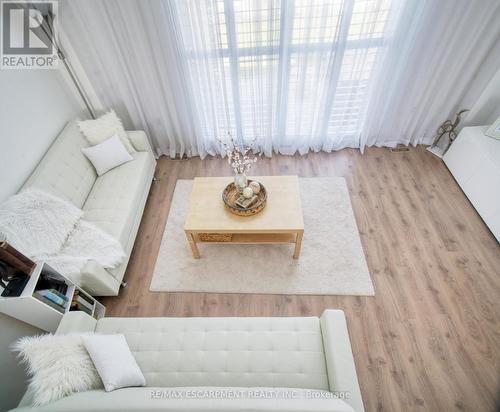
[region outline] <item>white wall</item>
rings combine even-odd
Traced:
[[[52,142],[67,121],[78,116],[88,117],[77,97],[66,81],[58,70],[0,70],[0,202],[17,192],[37,164]]]
[[[66,122],[78,116],[88,117],[77,97],[62,74],[56,70],[0,70],[0,202],[17,191],[35,167]],[[22,336],[31,335],[42,332],[22,322],[0,313],[0,411],[11,409],[17,405],[26,388],[26,378],[23,366],[19,365],[9,348],[12,342]]]
[[[45,333],[34,327],[10,317],[4,314],[0,313],[0,369],[1,373],[0,380],[0,412],[6,411],[17,406],[26,389],[27,383],[27,377],[24,370],[24,367],[19,364],[15,354],[10,351],[10,345],[19,338],[24,336]]]
[[[470,126],[491,125],[500,115],[500,47],[495,47],[485,59],[472,82],[469,92],[465,94],[460,105],[457,107],[457,111],[465,108],[470,109],[459,128]]]
[[[471,126],[480,125],[491,125],[500,115],[500,69],[498,69],[494,77],[490,81],[485,89],[471,109],[466,119],[466,124]]]

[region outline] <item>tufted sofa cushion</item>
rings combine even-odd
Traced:
[[[97,225],[120,241],[126,251],[138,210],[142,210],[141,205],[146,181],[149,183],[149,176],[155,164],[153,156],[150,152],[134,152],[134,160],[117,167],[98,177],[84,205],[85,219]]]
[[[90,146],[78,129],[76,121],[71,121],[65,127],[56,139],[32,174],[25,183],[24,187],[36,187],[68,200],[72,202],[76,207],[82,208],[97,178],[97,175],[93,166],[81,152],[81,148]]]
[[[96,332],[106,334],[123,333],[146,379],[147,386],[170,387],[195,386],[252,387],[264,386],[329,390],[323,345],[319,319],[315,317],[291,318],[103,318],[97,322]]]

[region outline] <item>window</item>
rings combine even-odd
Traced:
[[[388,36],[388,21],[392,5],[390,0],[218,0],[178,0],[175,4],[181,35],[182,47],[190,82],[190,89],[196,104],[204,137],[213,139],[228,131],[247,141],[272,136],[273,147],[287,152],[287,148],[313,147],[318,149],[335,147],[337,139],[355,139],[362,125],[371,80],[383,53]]]

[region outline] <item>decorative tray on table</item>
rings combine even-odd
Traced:
[[[222,193],[222,199],[227,209],[232,213],[241,216],[251,216],[256,214],[263,210],[266,204],[267,198],[267,193],[265,188],[260,182],[260,191],[256,194],[254,194],[252,198],[243,200],[243,196],[233,182],[226,186]],[[253,180],[248,180],[249,185]],[[248,206],[244,206],[245,202]]]

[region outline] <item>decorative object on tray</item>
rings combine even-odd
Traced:
[[[248,182],[246,174],[242,173],[236,173],[234,178],[234,182],[240,193],[242,193],[245,187],[246,188],[247,186],[247,182]]]
[[[252,188],[251,188],[247,186],[243,190],[243,197],[249,199],[253,197],[254,196],[254,192],[253,192]]]
[[[228,143],[218,138],[218,140],[221,145],[221,149],[226,153],[229,163],[233,169],[235,174],[234,181],[235,186],[236,186],[241,194],[248,185],[248,181],[247,176],[253,164],[257,162],[258,158],[262,154],[261,152],[257,153],[254,147],[255,138],[250,145],[243,145],[238,143],[232,136],[230,132],[228,132]]]
[[[233,169],[235,174],[234,183],[229,184],[224,190],[222,196],[224,202],[229,211],[240,216],[248,216],[253,215],[261,211],[264,207],[266,202],[267,194],[265,190],[258,182],[249,180],[246,176],[250,170],[252,165],[257,162],[258,158],[262,153],[256,153],[254,146],[255,140],[249,145],[243,145],[238,143],[228,131],[228,141],[218,140],[226,154],[230,165]]]
[[[254,194],[258,194],[260,192],[261,188],[261,187],[260,183],[256,181],[251,181],[253,182],[250,182],[249,186],[252,190]]]
[[[242,195],[234,183],[230,183],[224,190],[222,194],[223,201],[226,207],[230,212],[240,216],[251,216],[256,214],[263,210],[266,204],[267,198],[267,193],[265,187],[261,184],[259,184],[259,191],[256,195],[252,193],[250,199]],[[250,185],[255,181],[249,180]],[[250,186],[246,187],[250,189]]]
[[[427,148],[431,153],[441,158],[446,152],[449,148],[452,143],[457,136],[456,129],[461,120],[461,116],[465,113],[471,110],[468,109],[464,109],[457,113],[454,121],[448,120],[442,123],[438,129],[437,136],[432,145]]]

